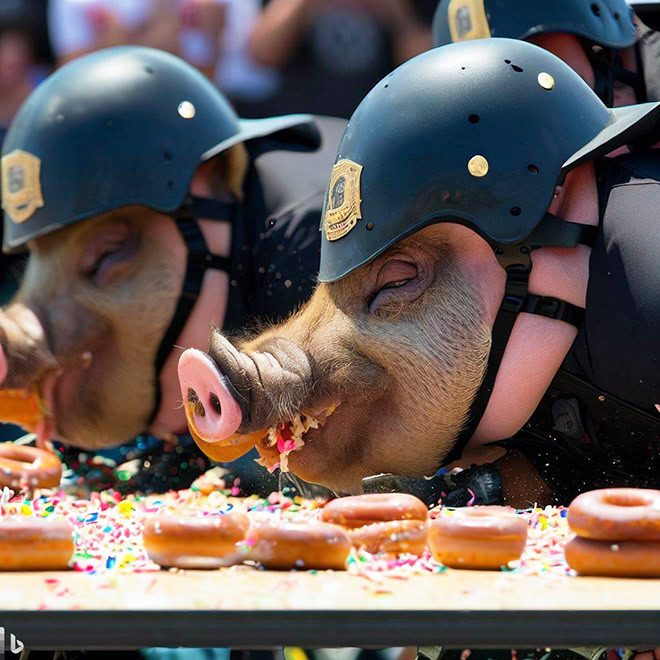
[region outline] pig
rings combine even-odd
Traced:
[[[340,493],[360,492],[363,477],[388,472],[405,475],[431,475],[448,450],[465,417],[471,399],[483,376],[490,340],[486,306],[477,287],[461,275],[462,261],[442,234],[430,229],[406,240],[373,263],[337,282],[319,284],[308,304],[283,324],[268,328],[260,335],[231,344],[217,328],[211,332],[209,354],[212,364],[197,353],[184,352],[178,371],[184,398],[192,390],[205,402],[210,400],[205,369],[211,370],[212,393],[218,397],[220,414],[207,403],[204,416],[195,420],[207,440],[224,439],[232,434],[247,435],[289,419],[304,409],[314,417],[335,406],[324,425],[306,432],[303,447],[289,455],[289,469],[304,480],[320,484]],[[234,391],[240,411],[232,426],[226,428]]]

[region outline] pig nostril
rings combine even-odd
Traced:
[[[200,417],[204,417],[205,415],[205,409],[201,401],[197,400],[197,401],[194,405],[193,409],[195,414]]]
[[[210,393],[210,397],[209,398],[210,404],[213,409],[217,414],[221,414],[221,405],[220,401],[218,397],[215,393]]]

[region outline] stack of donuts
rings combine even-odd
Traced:
[[[384,552],[398,555],[405,553],[421,555],[427,547],[428,524],[428,512],[424,503],[414,496],[400,493],[383,493],[339,498],[328,503],[322,510],[322,520],[345,528],[352,544],[357,549],[363,549],[371,553]]]
[[[619,577],[660,577],[660,490],[629,488],[610,488],[583,493],[572,502],[568,511],[568,525],[578,535],[565,545],[565,557],[568,564],[580,574]]]

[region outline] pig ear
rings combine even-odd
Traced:
[[[243,200],[243,186],[249,163],[249,156],[244,144],[239,143],[209,161],[209,167],[205,170],[205,164],[201,165],[198,172],[203,172],[208,179],[207,183],[213,193],[219,196],[229,193],[239,201]],[[195,190],[190,189],[193,194],[197,194]]]

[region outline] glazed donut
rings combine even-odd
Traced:
[[[74,552],[73,527],[66,520],[49,521],[42,518],[23,517],[19,518],[5,516],[0,521],[0,570],[15,571],[38,570],[65,570]]]
[[[61,461],[55,454],[39,448],[17,445],[10,442],[0,443],[0,486],[7,486],[14,489],[18,489],[24,485],[34,488],[56,488],[61,481],[62,467]]]
[[[371,553],[384,552],[394,554],[401,554],[406,553],[421,556],[427,547],[428,526],[425,521],[413,520],[397,520],[372,524],[348,530],[348,535],[355,549],[363,549]]]
[[[248,558],[259,562],[269,569],[328,569],[345,570],[347,559],[351,549],[351,542],[345,530],[338,526],[322,523],[284,523],[276,524],[268,522],[250,529],[245,543],[250,547]]]
[[[516,514],[509,507],[491,506],[475,506],[456,510],[453,515],[444,515],[432,521],[429,533],[429,545],[435,558],[447,566],[455,568],[476,569],[498,569],[512,560],[519,558],[526,544],[528,524],[526,519]]]
[[[413,495],[401,493],[376,493],[345,497],[336,499],[326,504],[322,511],[322,520],[351,529],[365,526],[373,523],[400,520],[413,520],[426,521],[428,517],[428,512],[424,503]]]
[[[221,515],[205,516],[159,515],[146,521],[143,532],[144,545],[150,559],[161,566],[184,568],[216,568],[239,562],[244,558],[246,552],[236,545],[244,540],[249,527],[249,521],[246,515],[240,512],[233,512]]]
[[[639,577],[656,578],[660,577],[660,541],[634,541],[628,540],[617,542],[587,539],[576,537],[565,545],[565,558],[571,568],[584,575],[594,575],[612,577]]]
[[[584,493],[575,498],[569,507],[567,517],[568,524],[580,537],[606,541],[622,541],[626,540],[645,541],[660,541],[660,490],[629,488],[608,488]]]

